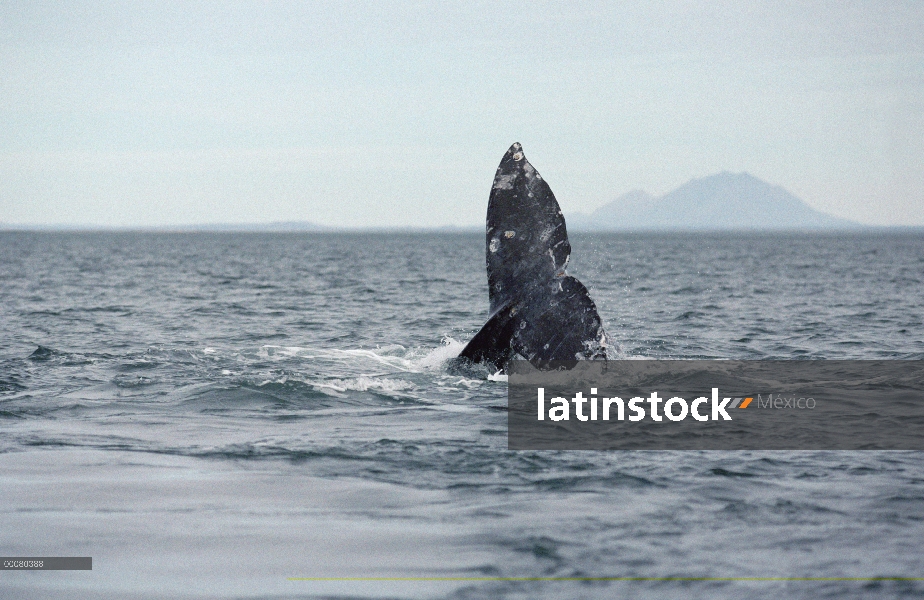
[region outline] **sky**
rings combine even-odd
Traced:
[[[633,189],[661,195],[692,179],[723,171],[746,172],[792,192],[817,210],[870,225],[924,225],[924,1],[658,2],[353,1],[179,2],[46,2],[5,0],[0,6],[0,224],[138,227],[303,220],[336,227],[482,225],[495,168],[511,142],[522,142],[527,157],[550,184],[565,212],[589,212]]]

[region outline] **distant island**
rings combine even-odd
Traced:
[[[0,231],[63,232],[122,232],[127,231],[157,233],[388,233],[392,234],[435,233],[460,233],[483,232],[485,227],[481,225],[408,226],[328,226],[306,221],[283,221],[266,223],[218,223],[136,226],[113,226],[89,224],[10,224],[0,223]]]
[[[0,231],[69,231],[74,232],[97,231],[131,231],[169,233],[228,232],[331,232],[339,229],[309,222],[299,221],[289,221],[285,222],[255,223],[217,223],[141,226],[112,226],[88,224],[22,224],[12,225],[0,223]]]
[[[227,232],[322,232],[333,231],[334,228],[310,222],[300,221],[286,221],[284,222],[258,223],[220,223],[180,226],[169,228],[162,228],[177,231]]]
[[[747,173],[721,173],[693,180],[658,198],[639,190],[627,193],[590,214],[576,213],[566,215],[568,228],[579,231],[646,230],[757,230],[854,229],[864,227],[859,223],[834,217],[815,210],[783,188],[763,181]]]

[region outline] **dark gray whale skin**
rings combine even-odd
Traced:
[[[489,288],[490,318],[459,355],[460,359],[485,364],[498,370],[505,370],[508,361],[517,356],[527,359],[537,368],[547,368],[550,361],[568,361],[606,357],[606,336],[594,303],[584,285],[565,272],[571,249],[562,212],[548,184],[527,160],[519,143],[514,143],[505,154],[496,172],[489,200],[486,223],[486,264]]]

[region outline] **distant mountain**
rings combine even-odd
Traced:
[[[747,173],[721,173],[699,179],[694,179],[666,195],[656,198],[642,191],[630,192],[603,206],[589,215],[578,213],[566,216],[569,229],[580,230],[636,230],[669,229],[715,230],[744,229],[755,230],[860,228],[860,224],[831,216],[813,209],[804,202],[781,187],[769,184]]]

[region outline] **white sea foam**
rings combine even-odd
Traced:
[[[337,362],[356,362],[356,359],[366,359],[383,364],[402,371],[412,371],[412,361],[400,356],[391,356],[380,351],[361,349],[328,349],[304,347],[288,347],[264,345],[258,354],[259,358],[270,359],[279,359],[298,358],[303,359],[326,360]],[[396,346],[387,346],[385,352],[393,352]]]
[[[447,361],[458,356],[460,352],[464,349],[465,344],[450,337],[443,337],[441,345],[429,351],[421,358],[415,361],[417,367],[422,370],[429,370],[441,368]]]
[[[449,360],[459,355],[465,344],[450,337],[445,337],[440,345],[430,350],[408,349],[396,344],[387,345],[374,350],[366,349],[328,349],[305,347],[288,347],[268,345],[262,346],[258,354],[259,358],[271,360],[295,358],[317,360],[328,360],[347,363],[356,363],[357,359],[373,361],[401,371],[410,372],[421,372],[439,369]]]
[[[499,371],[492,375],[488,375],[488,380],[498,382],[508,382],[508,375]]]
[[[371,377],[363,375],[355,378],[329,380],[322,383],[316,382],[310,382],[314,387],[320,391],[329,389],[337,392],[356,391],[363,391],[376,390],[386,392],[399,392],[414,389],[415,387],[412,383],[405,381],[395,379]]]

